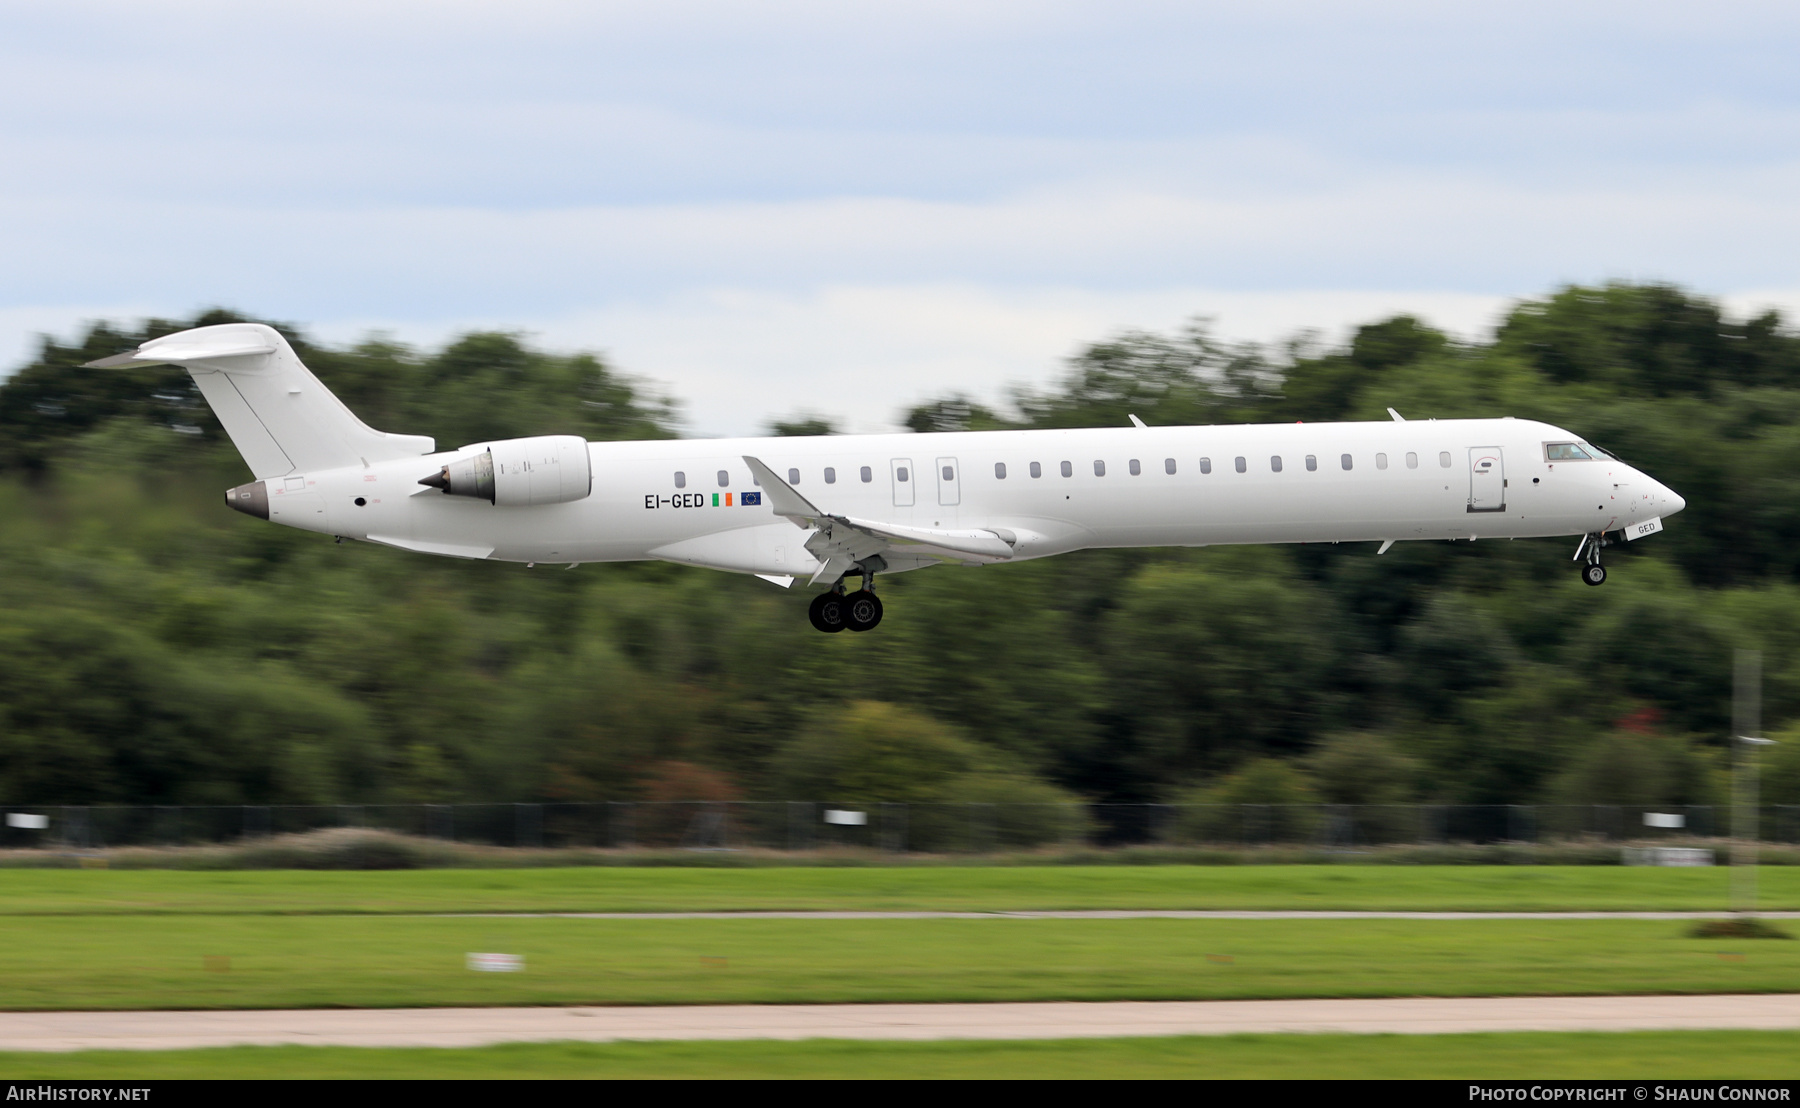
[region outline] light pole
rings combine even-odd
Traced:
[[[1759,840],[1758,749],[1775,741],[1759,737],[1761,700],[1761,657],[1759,651],[1741,650],[1736,653],[1734,669],[1733,726],[1733,792],[1731,900],[1732,911],[1752,916],[1756,909],[1757,844]]]

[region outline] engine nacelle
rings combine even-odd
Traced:
[[[587,443],[579,436],[541,436],[488,443],[485,449],[442,466],[439,472],[419,480],[420,484],[441,489],[447,494],[484,499],[498,506],[523,506],[569,502],[589,496],[592,480]]]

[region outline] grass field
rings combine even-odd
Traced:
[[[1719,909],[1727,897],[1724,870],[1563,867],[1188,866],[429,870],[366,872],[0,870],[0,1008],[22,1010],[292,1007],[1155,999],[1800,991],[1800,942],[1690,940],[1677,920],[975,920],[571,919],[505,912],[825,909],[1002,911],[1099,908],[1590,910]],[[288,1048],[0,1055],[0,1077],[185,1077],[852,1076],[1793,1077],[1800,1034],[1746,1033],[1556,1035],[1182,1037],[1058,1042],[524,1044],[469,1050]],[[1764,905],[1800,908],[1800,868],[1763,871]],[[524,973],[480,975],[463,966],[471,950],[523,954]]]
[[[876,909],[901,910],[1159,909],[1722,910],[1728,902],[1725,868],[1394,866],[1168,866],[680,869],[626,868],[431,870],[365,872],[0,870],[0,915],[173,914],[177,915],[484,912]],[[1800,910],[1800,867],[1769,867],[1761,872],[1762,907]]]
[[[1326,921],[965,919],[939,920],[604,920],[549,918],[466,919],[401,916],[104,916],[0,918],[0,1009],[289,1007],[1159,999],[1800,991],[1800,942],[1723,943],[1685,938],[1680,922],[1593,920],[1457,921],[1367,920]],[[524,973],[469,973],[463,959],[470,950],[522,954]]]
[[[1792,1079],[1800,1074],[1800,1034],[1784,1032],[1639,1032],[1631,1033],[1521,1033],[1429,1036],[1263,1035],[1001,1042],[857,1042],[849,1041],[512,1044],[465,1050],[299,1047],[248,1047],[172,1052],[85,1052],[70,1054],[0,1054],[0,1075],[12,1080],[234,1078],[939,1078],[1061,1079],[1184,1078],[1696,1079]]]

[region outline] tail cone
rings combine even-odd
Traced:
[[[230,489],[226,494],[227,505],[235,510],[267,521],[270,517],[268,492],[264,481],[257,481]]]

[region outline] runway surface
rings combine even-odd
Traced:
[[[1800,1030],[1800,994],[1762,995],[1352,999],[1253,1001],[815,1005],[338,1010],[0,1013],[0,1050],[169,1049],[250,1044],[467,1047],[517,1041],[718,1040],[829,1038],[899,1040],[966,1039],[1031,1039],[1225,1034],[1244,1032],[1332,1032],[1417,1034],[1543,1030],[1594,1031],[1725,1029]]]
[[[615,920],[674,920],[787,919],[791,920],[968,919],[1057,919],[1080,920],[1130,919],[1307,920],[1398,919],[1429,920],[1503,920],[1614,919],[1675,920],[1729,918],[1732,913],[1712,911],[1413,911],[1349,910],[1065,910],[989,911],[842,911],[820,910],[756,911],[440,913],[436,918],[561,918]],[[1800,911],[1758,912],[1763,919],[1800,919]]]

